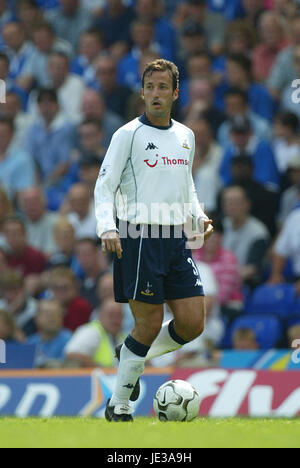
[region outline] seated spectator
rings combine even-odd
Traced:
[[[4,81],[6,85],[6,94],[13,93],[17,94],[20,100],[22,109],[25,110],[26,106],[27,106],[28,96],[24,89],[17,84],[14,79],[10,78],[9,73],[10,61],[8,57],[5,53],[0,52],[0,79]],[[1,103],[1,107],[0,111],[2,116],[6,116],[3,108],[5,108],[4,103]]]
[[[209,121],[214,133],[215,138],[220,127],[224,121],[226,117],[224,113],[219,111],[214,105],[214,88],[209,77],[203,77],[193,81],[190,91],[193,92],[189,99],[190,99],[190,104],[186,111],[186,120],[195,120],[202,117]],[[181,90],[180,93],[181,96]]]
[[[87,155],[91,155],[92,154],[97,155],[99,161],[103,158],[105,154],[104,139],[104,134],[103,129],[99,120],[95,119],[87,119],[82,122],[78,128],[79,146],[79,151],[83,158]]]
[[[259,349],[259,345],[256,338],[255,333],[250,329],[238,329],[235,333],[233,339],[233,349],[237,351],[255,351]]]
[[[106,258],[98,246],[97,241],[90,238],[84,238],[77,242],[76,251],[77,258],[84,274],[80,294],[90,303],[93,308],[96,308],[99,304],[99,300],[97,294],[97,286],[99,280],[107,270],[108,266]]]
[[[69,342],[73,334],[68,330],[63,328],[64,310],[60,303],[54,300],[44,300],[39,303],[35,320],[37,329],[37,333],[30,337],[27,343],[36,346],[35,366],[40,368],[49,366],[53,360],[56,366],[64,359],[64,350],[68,342]]]
[[[24,336],[31,336],[36,332],[36,328],[34,319],[36,315],[38,303],[34,298],[28,295],[26,291],[24,278],[22,276],[18,271],[8,270],[0,275],[0,308],[7,310],[15,322],[17,327],[21,330]]]
[[[4,50],[7,54],[10,60],[10,70],[9,77],[13,80],[17,80],[21,75],[26,64],[31,58],[34,52],[34,46],[30,42],[26,40],[25,33],[23,26],[19,23],[15,22],[10,22],[12,23],[8,23],[4,26],[2,31],[4,40],[7,47]]]
[[[97,120],[101,125],[103,132],[103,144],[104,148],[108,148],[112,137],[115,132],[123,125],[123,121],[118,115],[106,110],[105,102],[100,93],[90,89],[85,92],[83,96],[82,105],[82,110],[83,120]]]
[[[86,300],[79,295],[79,285],[78,280],[72,271],[65,267],[57,267],[52,270],[50,274],[50,291],[53,295],[53,298],[61,304],[65,308],[64,323],[64,327],[72,331],[74,331],[80,326],[88,322],[92,311],[92,308]]]
[[[297,73],[293,65],[294,50],[295,46],[300,45],[300,17],[297,16],[291,20],[289,26],[289,31],[290,35],[291,45],[285,48],[278,54],[275,62],[272,68],[267,81],[267,86],[270,92],[276,99],[280,99],[280,96],[282,92],[293,80],[298,78]]]
[[[230,139],[231,119],[237,116],[241,115],[249,119],[254,135],[260,139],[265,140],[271,140],[272,136],[271,131],[271,127],[268,121],[249,109],[247,93],[238,88],[229,88],[226,92],[224,97],[225,107],[225,111],[227,119],[220,127],[218,133],[218,140],[220,145],[224,146],[230,143]]]
[[[6,243],[3,231],[3,224],[6,218],[9,216],[13,215],[14,210],[12,205],[6,194],[6,193],[0,186],[0,246],[5,247]]]
[[[26,143],[27,134],[30,126],[33,122],[31,118],[27,113],[22,110],[22,101],[20,95],[17,91],[11,91],[6,93],[6,103],[1,105],[1,109],[0,110],[1,116],[12,121],[13,121],[15,130],[14,135],[12,142],[12,146],[20,148],[25,147]],[[1,62],[1,55],[0,60]]]
[[[75,231],[72,224],[68,220],[68,219],[60,216],[54,226],[54,237],[55,241],[56,249],[55,253],[50,257],[47,265],[48,269],[59,266],[64,266],[70,268],[73,273],[79,278],[83,278],[83,273],[76,256],[75,249],[76,246]]]
[[[254,78],[258,81],[265,81],[268,77],[275,62],[278,53],[289,45],[286,33],[286,25],[282,17],[272,10],[264,13],[260,16],[259,23],[259,32],[261,41],[255,48],[253,52],[253,72]]]
[[[125,5],[122,0],[108,0],[99,17],[94,21],[94,27],[101,31],[103,35],[105,45],[116,60],[121,60],[119,59],[127,53],[130,42],[130,26],[135,16],[133,10]]]
[[[252,74],[252,63],[249,58],[242,54],[232,54],[227,58],[226,67],[227,73],[225,81],[222,82],[217,91],[217,106],[220,110],[224,110],[224,95],[229,87],[238,87],[247,93],[249,105],[251,110],[263,118],[271,122],[274,115],[275,107],[275,102],[267,90],[263,85],[253,82],[251,72]]]
[[[271,284],[278,284],[285,282],[283,275],[284,268],[288,259],[291,260],[293,273],[296,280],[300,278],[300,200],[300,186],[298,186],[298,203],[295,208],[286,219],[281,232],[278,237],[273,249],[272,262],[272,269],[270,281]],[[298,282],[297,287],[300,293],[300,282]]]
[[[45,185],[51,185],[60,181],[67,172],[75,135],[75,129],[59,104],[57,93],[54,89],[42,89],[38,92],[37,101],[39,110],[40,118],[38,122],[34,123],[28,132],[27,141],[27,146],[29,154],[31,154],[35,161],[41,182]]]
[[[97,320],[90,323],[79,328],[68,344],[65,350],[66,359],[68,363],[72,363],[76,366],[89,368],[98,367],[113,367],[117,365],[115,358],[115,347],[124,341],[125,336],[122,332],[122,323],[123,317],[121,304],[117,304],[112,300],[108,300],[99,308]]]
[[[255,218],[250,215],[251,207],[251,203],[245,191],[242,187],[234,187],[226,188],[223,194],[223,208],[225,216],[224,223],[224,236],[223,245],[225,249],[230,250],[235,254],[239,262],[241,276],[244,282],[250,285],[257,285],[260,279],[260,276],[270,239],[269,234],[265,225]]]
[[[200,23],[193,21],[187,23],[182,26],[181,33],[179,39],[179,56],[182,63],[188,64],[188,70],[190,70],[189,63],[189,59],[196,54],[206,54],[206,39],[205,32]],[[184,77],[185,75],[185,66],[184,68]],[[186,74],[189,75],[189,73]]]
[[[299,125],[299,119],[293,112],[280,112],[275,116],[274,127],[274,134],[273,145],[274,153],[277,165],[281,174],[285,174],[289,161],[296,157],[300,152]]]
[[[58,37],[55,37],[53,29],[48,23],[39,23],[34,26],[32,33],[35,49],[30,59],[25,65],[18,81],[19,83],[25,90],[30,91],[33,85],[35,85],[39,88],[49,87],[51,85],[48,66],[49,59],[52,53],[56,52],[60,52],[70,57],[72,53],[72,47],[69,43]]]
[[[1,0],[0,3],[0,47],[2,48],[4,44],[2,34],[3,26],[8,23],[11,23],[15,18],[15,16],[11,9],[7,9],[7,6],[5,0]]]
[[[43,17],[42,11],[39,8],[35,0],[19,0],[17,3],[17,11],[16,11],[18,19],[20,23],[24,29],[26,39],[31,41],[33,37],[32,38],[34,28],[37,23],[42,21]]]
[[[9,312],[5,310],[0,309],[0,340],[4,340],[7,344],[12,343],[21,342],[24,340],[20,339],[20,338],[13,318]]]
[[[253,133],[250,122],[246,117],[240,116],[235,116],[231,121],[231,126],[230,133],[231,143],[225,147],[224,151],[223,160],[221,166],[221,175],[224,185],[232,184],[231,165],[232,160],[239,154],[246,153],[252,158],[254,166],[254,179],[258,182],[264,185],[270,186],[274,189],[277,189],[279,184],[279,173],[271,146],[265,141],[257,139]]]
[[[81,120],[81,108],[83,96],[85,89],[85,85],[82,79],[77,75],[70,73],[69,69],[70,65],[70,61],[67,55],[61,52],[52,52],[49,58],[48,64],[49,80],[49,86],[56,90],[60,107],[62,111],[68,120],[76,124]],[[37,95],[36,91],[32,91],[30,95],[29,106],[29,111],[31,115],[36,116],[38,115],[38,111],[36,99]]]
[[[169,60],[168,51],[155,42],[155,33],[153,23],[148,21],[144,21],[137,19],[132,23],[131,27],[132,47],[129,53],[119,62],[118,69],[118,79],[119,83],[132,89],[133,91],[141,89],[141,78],[139,64],[143,53],[150,50],[161,56],[161,57]]]
[[[299,82],[296,78],[294,82],[288,82],[282,92],[280,100],[281,106],[282,109],[293,113],[300,119],[299,102]],[[294,46],[292,54],[292,65],[296,76],[299,77],[300,69],[300,44]]]
[[[300,186],[300,152],[296,157],[290,160],[287,167],[287,177],[291,184],[291,187],[285,190],[281,196],[279,216],[278,217],[279,224],[283,224],[286,219],[290,214],[293,210],[297,204],[299,199],[298,190],[298,186]]]
[[[69,203],[68,215],[67,216],[69,220],[73,226],[75,230],[76,239],[80,239],[88,237],[89,238],[96,239],[96,221],[94,211],[94,206],[93,199],[90,198],[90,194],[88,188],[83,183],[79,183],[73,185],[70,190],[68,196],[67,203]]]
[[[210,213],[216,210],[217,206],[217,199],[221,186],[221,182],[219,174],[219,170],[222,156],[222,152],[221,147],[217,144],[213,138],[212,131],[208,120],[199,118],[187,124],[193,131],[195,135],[195,155],[193,169],[193,175],[199,201],[205,206],[205,211]]]
[[[80,76],[84,81],[86,85],[90,85],[94,83],[95,79],[95,69],[94,64],[96,60],[105,50],[103,39],[101,33],[98,29],[92,28],[82,33],[79,43],[79,54],[72,60],[71,65],[71,72]]]
[[[88,9],[82,8],[79,0],[60,0],[58,9],[48,11],[45,16],[47,21],[52,25],[57,36],[71,43],[74,49],[76,51],[80,35],[92,25],[92,17]]]
[[[79,180],[88,188],[89,192],[90,199],[94,198],[93,197],[96,182],[98,178],[101,165],[103,160],[99,161],[98,156],[94,154],[83,156],[79,162]]]
[[[172,24],[162,13],[162,9],[159,0],[137,0],[135,6],[135,10],[137,17],[139,20],[152,22],[154,25],[154,34],[155,40],[166,52],[169,59],[174,61],[176,58],[176,51],[177,47],[175,30]]]
[[[10,199],[14,199],[19,192],[34,185],[35,183],[35,171],[33,161],[30,155],[23,150],[12,146],[12,144],[14,137],[14,125],[12,121],[2,117],[0,120],[0,183],[8,195]]]
[[[96,62],[95,66],[96,86],[101,93],[105,101],[106,108],[110,111],[125,119],[126,117],[128,101],[132,95],[132,92],[130,88],[126,86],[119,85],[117,81],[117,68],[113,59],[108,56],[101,56]]]
[[[41,189],[36,187],[37,188],[32,188],[20,193],[19,200],[19,205],[24,217],[27,234],[27,238],[30,245],[42,252],[47,256],[54,253],[56,249],[54,238],[54,226],[57,221],[57,214],[46,210],[46,202],[45,197]]]
[[[220,220],[216,219],[214,221],[214,233],[210,239],[205,243],[203,248],[193,252],[193,255],[197,262],[202,262],[211,266],[218,284],[218,299],[222,309],[222,314],[227,316],[230,320],[238,315],[241,311],[243,299],[242,288],[242,279],[240,275],[240,268],[237,259],[232,251],[223,248],[223,242],[224,228]]]
[[[3,230],[8,246],[7,262],[10,267],[19,271],[26,277],[30,275],[40,275],[45,269],[47,260],[43,253],[33,248],[28,244],[25,224],[20,218],[14,217],[9,217],[4,221]]]
[[[246,154],[241,154],[232,160],[232,171],[233,185],[241,186],[246,192],[251,203],[251,215],[263,222],[268,229],[271,235],[274,236],[276,232],[276,217],[278,206],[278,195],[254,180],[253,175],[254,171],[254,167],[252,158]]]

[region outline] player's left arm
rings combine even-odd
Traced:
[[[194,182],[192,172],[193,165],[195,153],[195,137],[193,133],[192,138],[192,144],[190,156],[189,175],[189,187],[190,201],[192,216],[195,221],[197,227],[202,235],[204,231],[204,243],[210,238],[213,233],[213,229],[212,220],[208,218],[203,209],[198,199],[197,193]]]

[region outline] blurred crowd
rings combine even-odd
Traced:
[[[140,97],[141,73],[146,63],[160,57],[174,61],[180,69],[180,97],[173,110],[173,117],[189,126],[196,135],[196,151],[193,172],[199,199],[215,223],[215,234],[202,250],[193,252],[207,292],[208,319],[205,335],[171,358],[177,364],[202,352],[206,356],[220,346],[257,350],[260,345],[252,329],[242,326],[228,343],[223,341],[227,330],[243,314],[246,301],[261,283],[275,284],[293,283],[296,295],[300,291],[300,1],[289,0],[0,0],[0,85],[6,87],[6,102],[0,103],[0,339],[37,345],[36,366],[110,366],[115,365],[113,349],[131,329],[132,321],[129,309],[114,302],[111,257],[102,255],[96,235],[93,194],[100,167],[113,134],[120,126],[144,112],[144,104]],[[300,334],[300,315],[298,320],[281,324],[281,336],[273,346],[288,347]]]

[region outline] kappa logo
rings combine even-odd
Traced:
[[[146,149],[145,149],[146,151],[150,150],[154,150],[159,148],[153,143],[148,143],[148,145]]]

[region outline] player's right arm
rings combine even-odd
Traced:
[[[110,251],[115,252],[121,259],[122,251],[120,238],[116,224],[114,215],[115,209],[115,196],[121,182],[122,174],[126,166],[130,156],[130,151],[132,136],[130,131],[120,128],[114,135],[103,162],[95,188],[95,211],[97,222],[97,234],[102,240],[102,248],[104,252]]]

